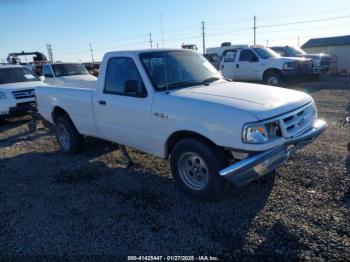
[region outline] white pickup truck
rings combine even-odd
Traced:
[[[305,93],[286,89],[261,85],[226,81],[202,55],[194,51],[171,49],[112,52],[105,54],[101,66],[97,89],[60,87],[51,86],[40,88],[36,94],[39,113],[47,120],[55,124],[57,139],[62,151],[68,153],[77,153],[83,149],[84,136],[92,136],[129,146],[165,159],[170,157],[171,169],[176,182],[182,190],[192,197],[206,199],[216,198],[225,190],[228,180],[238,186],[269,173],[284,162],[299,149],[310,143],[326,129],[326,122],[318,119],[315,105],[313,99]]]
[[[0,117],[4,118],[18,114],[22,114],[32,109],[32,105],[35,101],[35,88],[46,85],[38,79],[28,68],[18,65],[0,65]]]
[[[226,49],[223,53],[220,68],[223,76],[238,81],[261,81],[268,85],[279,86],[284,80],[297,79],[303,76],[309,76],[312,72],[312,64],[310,59],[294,57],[282,57],[269,48],[263,47],[256,47],[252,46],[250,47],[242,48]]]
[[[96,88],[97,78],[89,73],[87,69],[82,64],[76,63],[54,63],[50,64],[45,64],[43,67],[43,81],[48,84],[58,86],[79,87],[92,88]]]

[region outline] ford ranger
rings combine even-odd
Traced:
[[[289,158],[298,150],[310,143],[326,129],[326,123],[318,118],[314,100],[305,93],[276,87],[236,82],[224,79],[206,59],[196,51],[172,49],[152,50],[110,52],[104,55],[96,89],[52,86],[40,88],[36,94],[39,112],[43,118],[55,124],[57,140],[62,151],[71,154],[80,152],[83,148],[84,136],[96,137],[132,147],[155,156],[170,160],[171,170],[176,183],[189,196],[202,199],[218,198],[227,187],[227,181],[239,186],[271,172]]]

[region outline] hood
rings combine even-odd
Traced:
[[[219,81],[210,85],[181,89],[176,91],[172,91],[171,95],[195,99],[223,105],[235,108],[253,114],[257,119],[262,120],[286,113],[313,101],[309,95],[305,93],[284,88],[263,85],[238,82],[227,82]]]
[[[63,86],[72,87],[79,87],[96,88],[97,80],[98,79],[94,76],[90,75],[74,75],[72,76],[66,76],[58,77],[56,78],[63,82],[62,83]]]
[[[273,60],[287,62],[305,62],[310,60],[303,57],[271,57],[273,58],[269,58],[269,60]]]
[[[4,89],[12,91],[17,90],[29,89],[33,89],[33,88],[42,86],[46,86],[48,85],[41,81],[31,81],[29,82],[21,82],[5,84],[0,84],[0,89]]]
[[[331,58],[330,56],[323,54],[319,53],[321,54],[303,54],[299,56],[301,57],[308,58],[317,60],[321,60],[323,58]]]

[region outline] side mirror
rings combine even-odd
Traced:
[[[135,80],[128,80],[130,81],[126,81],[124,85],[124,92],[130,94],[136,94],[134,95],[138,94],[139,90],[138,86],[138,82]]]
[[[45,76],[39,76],[39,80],[41,81],[45,81]]]

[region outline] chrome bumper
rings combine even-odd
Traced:
[[[292,156],[294,155],[296,151],[311,143],[314,139],[324,132],[327,127],[326,121],[320,120],[316,120],[314,123],[312,128],[301,135],[288,141],[284,144],[275,148],[257,154],[253,156],[239,161],[220,171],[219,173],[223,178],[227,179],[235,185],[240,186],[264,175],[267,174],[282,164]]]

